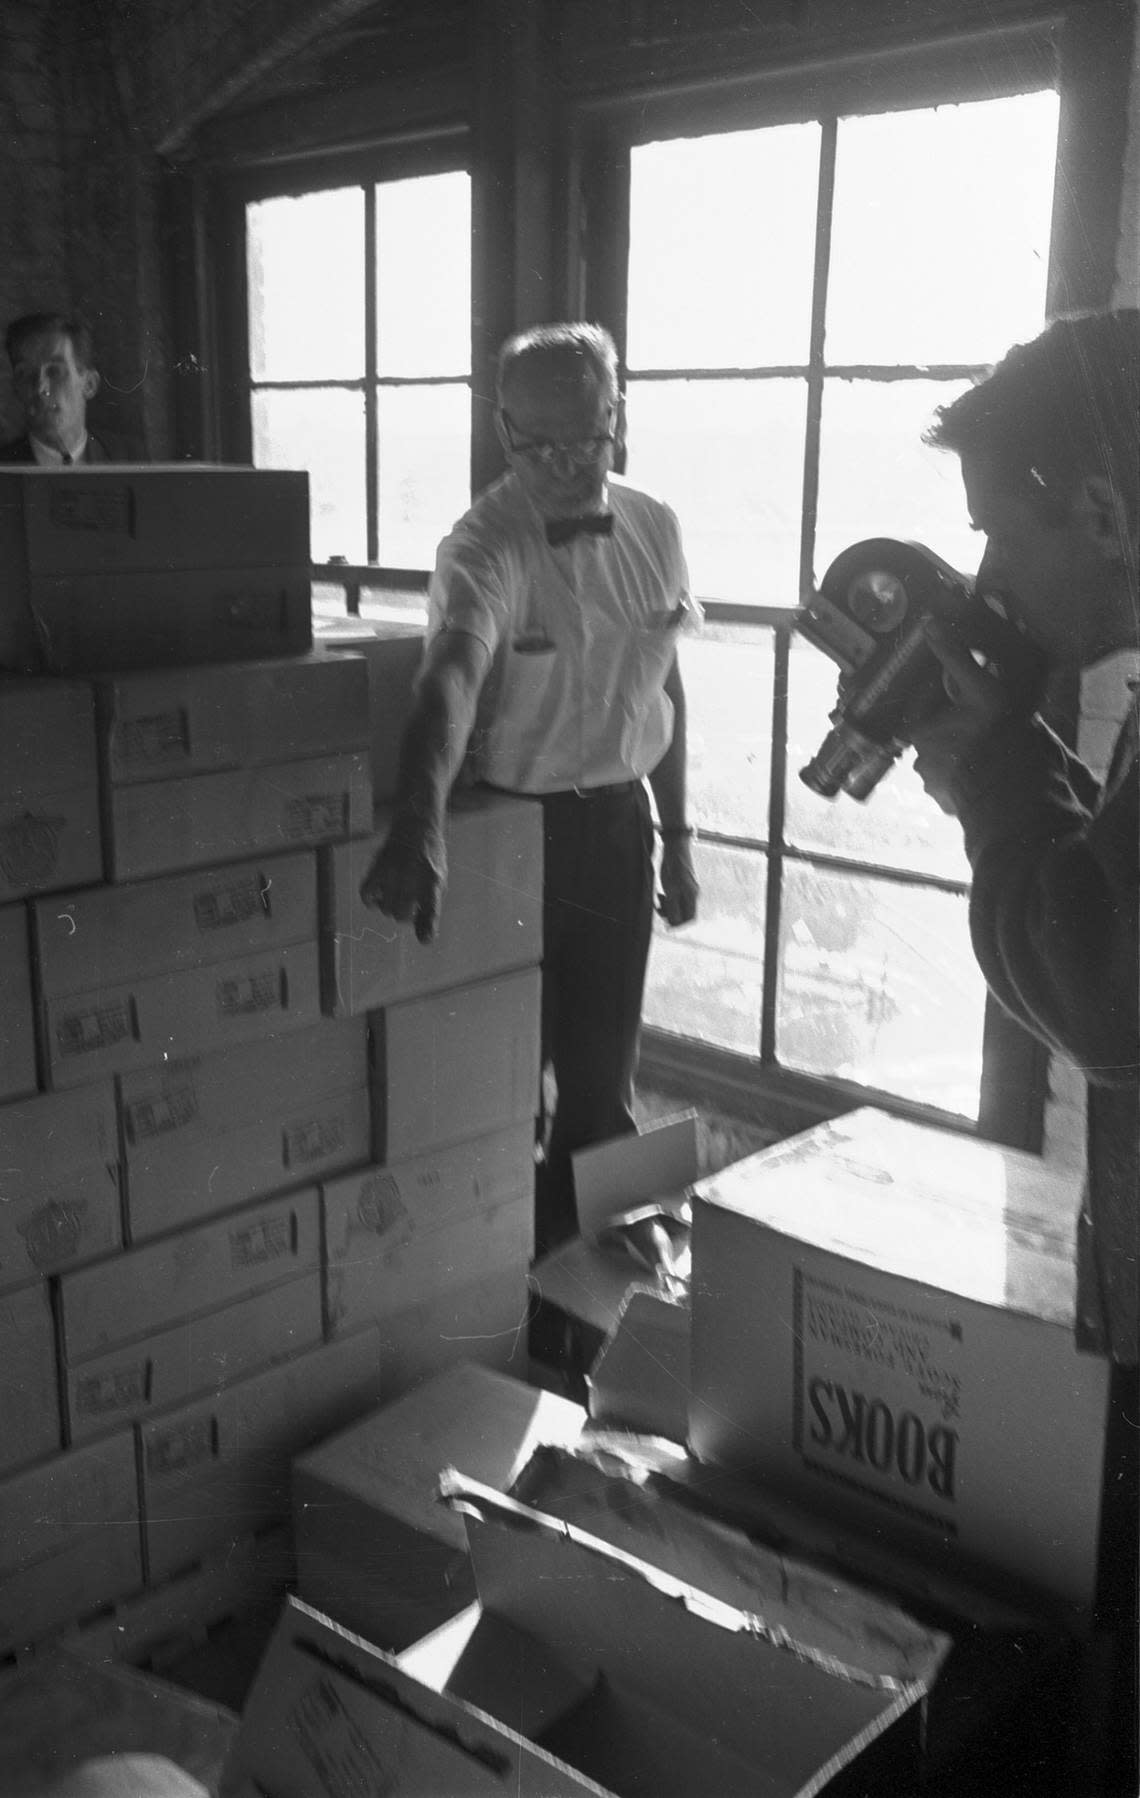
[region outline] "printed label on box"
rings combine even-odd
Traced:
[[[137,1037],[133,1003],[128,999],[103,1006],[94,1006],[86,1010],[63,1015],[57,1022],[56,1031],[57,1050],[62,1059],[103,1050],[123,1041]]]
[[[352,1798],[353,1794],[368,1792],[371,1798],[387,1798],[395,1790],[394,1775],[380,1763],[373,1748],[347,1711],[331,1678],[324,1674],[302,1691],[286,1715],[286,1725],[321,1784],[321,1792],[329,1798]]]
[[[401,1225],[409,1222],[409,1214],[402,1197],[398,1180],[390,1172],[378,1171],[361,1182],[356,1205],[355,1220],[361,1228],[373,1234],[384,1235]]]
[[[215,1002],[218,1015],[224,1017],[247,1015],[286,1008],[286,988],[283,970],[275,968],[241,977],[230,976],[218,982],[215,988]]]
[[[111,487],[101,482],[98,488],[91,486],[70,487],[62,492],[53,489],[49,496],[48,513],[52,526],[62,531],[78,531],[132,535],[134,528],[133,492],[130,486]]]
[[[0,827],[0,873],[8,886],[16,888],[37,886],[50,876],[57,865],[60,836],[65,823],[63,816],[46,817],[28,812]]]
[[[74,1386],[74,1402],[77,1413],[85,1417],[112,1415],[146,1403],[148,1396],[148,1364],[145,1360],[135,1364],[80,1377]]]
[[[214,1419],[210,1415],[185,1422],[164,1434],[155,1434],[146,1443],[146,1467],[149,1475],[156,1478],[179,1474],[214,1458],[217,1452],[217,1433]]]
[[[286,1128],[283,1132],[283,1165],[287,1168],[305,1165],[336,1153],[342,1148],[345,1138],[345,1119],[339,1110],[330,1116],[314,1118]]]
[[[204,933],[242,923],[262,912],[268,916],[270,883],[259,870],[230,883],[195,895],[193,901],[193,911],[196,928]]]
[[[120,759],[127,765],[168,764],[172,761],[184,760],[189,753],[190,742],[189,719],[184,707],[176,707],[168,711],[119,722],[116,727],[117,751]]]
[[[199,1109],[197,1093],[190,1081],[180,1086],[164,1087],[124,1106],[125,1128],[129,1142],[135,1143],[175,1131],[186,1126],[197,1117]]]
[[[797,1268],[793,1272],[793,1444],[805,1468],[863,1492],[945,1535],[956,1536],[957,1464],[960,1435],[962,1326],[954,1317],[895,1304]]]
[[[77,1255],[82,1240],[88,1207],[86,1202],[51,1200],[18,1225],[19,1234],[24,1238],[27,1260],[39,1271],[58,1266]]]
[[[295,1235],[292,1217],[276,1217],[235,1229],[230,1235],[230,1261],[233,1268],[242,1268],[263,1264],[293,1253]]]
[[[283,813],[282,827],[284,836],[290,841],[309,841],[344,837],[349,834],[350,796],[344,789],[329,793],[297,796],[288,800]]]

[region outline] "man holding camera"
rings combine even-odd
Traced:
[[[1113,1360],[1116,1421],[1131,1444],[1121,1475],[1129,1500],[1110,1492],[1101,1564],[1112,1569],[1113,1589],[1101,1593],[1100,1622],[1118,1647],[1088,1680],[1097,1690],[1083,1721],[1089,1792],[1136,1794],[1136,1393],[1140,1168],[1138,905],[1140,874],[1136,684],[1106,777],[1102,782],[1040,721],[1011,708],[999,683],[942,624],[928,631],[952,703],[913,732],[917,770],[930,794],[961,822],[972,873],[970,913],[974,948],[988,985],[1001,1004],[1039,1038],[1080,1065],[1088,1082],[1087,1179],[1078,1233],[1077,1344]],[[1007,591],[1026,629],[1056,670],[1078,672],[1113,654],[1140,649],[1140,312],[1131,310],[1059,320],[1029,345],[1014,347],[987,380],[941,410],[927,441],[958,453],[972,522],[987,538],[978,581]]]

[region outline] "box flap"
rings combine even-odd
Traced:
[[[581,1793],[607,1798],[601,1787],[552,1759],[510,1727],[421,1682],[402,1669],[396,1657],[375,1648],[300,1601],[289,1598],[248,1697],[238,1735],[223,1772],[218,1798],[250,1798],[251,1790],[268,1798],[348,1798],[348,1794],[463,1794],[463,1798],[499,1793],[504,1798],[564,1798]]]
[[[841,1677],[879,1682],[893,1688],[932,1684],[951,1649],[950,1637],[871,1589],[844,1578],[833,1565],[815,1563],[794,1552],[787,1543],[771,1543],[685,1500],[685,1492],[663,1472],[650,1476],[635,1450],[628,1457],[606,1444],[596,1449],[588,1442],[573,1450],[540,1448],[517,1479],[509,1495],[541,1512],[558,1517],[605,1541],[662,1568],[689,1585],[748,1614],[757,1633],[812,1659]]]
[[[617,1214],[641,1203],[678,1194],[697,1179],[699,1172],[699,1149],[696,1112],[691,1110],[639,1133],[621,1136],[579,1151],[572,1159],[580,1234],[585,1238],[595,1234]]]
[[[561,1659],[596,1691],[657,1720],[643,1737],[648,1752],[656,1731],[681,1756],[685,1741],[704,1756],[705,1790],[806,1798],[919,1701],[926,1687],[920,1678],[903,1684],[862,1673],[852,1678],[799,1644],[774,1639],[755,1616],[567,1522],[449,1473],[442,1489],[464,1515],[482,1608],[539,1642],[554,1640]],[[691,1767],[688,1785],[672,1776],[670,1790],[693,1792]]]
[[[687,1439],[690,1374],[690,1305],[651,1288],[634,1286],[626,1294],[616,1326],[610,1333],[586,1377],[590,1418],[595,1423],[660,1435],[680,1444]]]

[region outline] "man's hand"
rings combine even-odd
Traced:
[[[662,843],[660,874],[661,891],[658,901],[658,912],[671,928],[691,922],[696,917],[699,886],[692,864],[691,837],[681,836],[664,836]]]
[[[1008,700],[998,679],[976,662],[961,640],[944,626],[931,623],[926,628],[926,638],[942,666],[944,685],[950,704],[936,712],[932,718],[911,731],[915,752],[915,768],[926,790],[945,813],[957,815],[952,796],[954,783],[963,762],[971,756],[1009,712]]]
[[[425,944],[435,940],[447,877],[447,861],[443,833],[440,827],[408,813],[398,814],[385,841],[360,885],[361,901],[399,921],[413,921],[417,939]]]

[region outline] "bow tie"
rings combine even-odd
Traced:
[[[614,519],[612,514],[595,514],[581,517],[547,520],[545,528],[547,542],[553,546],[566,544],[579,534],[600,535],[612,535]]]

